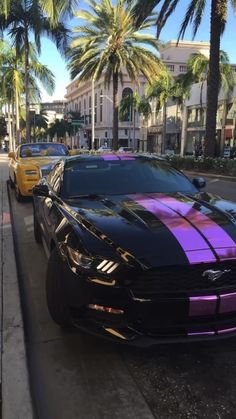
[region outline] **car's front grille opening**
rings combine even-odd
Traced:
[[[217,265],[211,264],[204,264],[185,266],[176,266],[165,268],[161,268],[153,269],[140,273],[136,276],[136,280],[133,280],[131,287],[136,296],[141,295],[153,294],[161,292],[164,293],[177,293],[200,292],[207,291],[227,290],[236,289],[236,260],[218,263]],[[207,277],[202,275],[208,269],[226,271],[222,276],[214,281],[212,281]]]

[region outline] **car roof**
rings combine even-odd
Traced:
[[[104,156],[115,156],[121,159],[122,161],[124,158],[124,154],[122,153],[112,152],[114,153],[105,153],[93,154],[85,153],[78,155],[66,157],[65,164],[69,164],[71,162],[83,160],[83,161],[86,160],[90,161],[95,160],[102,160]],[[132,157],[136,159],[156,160],[164,162],[168,161],[164,158],[159,156],[143,153],[129,153],[125,155],[125,158]],[[112,158],[111,161],[113,161]]]

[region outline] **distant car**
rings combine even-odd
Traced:
[[[40,177],[45,176],[48,174],[54,165],[61,157],[66,157],[69,153],[68,149],[64,144],[47,142],[49,143],[29,143],[20,145],[16,150],[16,152],[10,152],[9,155],[10,160],[9,163],[9,179],[11,187],[15,187],[15,196],[18,201],[22,201],[23,197],[30,196],[32,195],[33,186],[38,183]]]
[[[98,148],[98,151],[103,152],[107,152],[105,151],[110,152],[112,151],[112,149],[106,146],[102,146]]]
[[[132,153],[133,152],[133,148],[131,147],[120,147],[118,151],[119,152],[131,152]]]
[[[111,153],[98,155],[81,155],[58,162],[47,178],[41,180],[34,188],[34,229],[36,242],[43,240],[50,254],[47,273],[46,290],[49,311],[55,322],[62,326],[72,324],[83,330],[118,341],[141,345],[178,341],[212,340],[236,335],[236,203],[226,201],[199,189],[205,186],[205,179],[197,178],[192,181],[163,160],[156,157],[137,154]]]

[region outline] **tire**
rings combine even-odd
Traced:
[[[35,210],[33,215],[34,219],[34,237],[36,242],[41,244],[42,243],[42,239],[40,226],[38,222],[37,218],[35,214]]]
[[[18,188],[16,177],[15,178],[14,184],[15,190],[15,196],[17,201],[19,202],[23,202],[24,198],[20,191],[19,186]]]
[[[67,301],[64,284],[63,271],[64,271],[62,262],[56,248],[54,248],[51,253],[48,264],[46,282],[46,293],[48,309],[51,316],[55,323],[64,328],[70,326],[71,324],[69,307]]]

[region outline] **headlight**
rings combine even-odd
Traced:
[[[92,264],[92,260],[90,257],[86,256],[78,251],[79,250],[72,249],[71,247],[67,246],[67,252],[70,260],[75,267],[81,267],[85,269],[89,269],[90,268]]]
[[[38,174],[39,173],[35,170],[25,170],[25,174],[30,176],[34,176]]]

